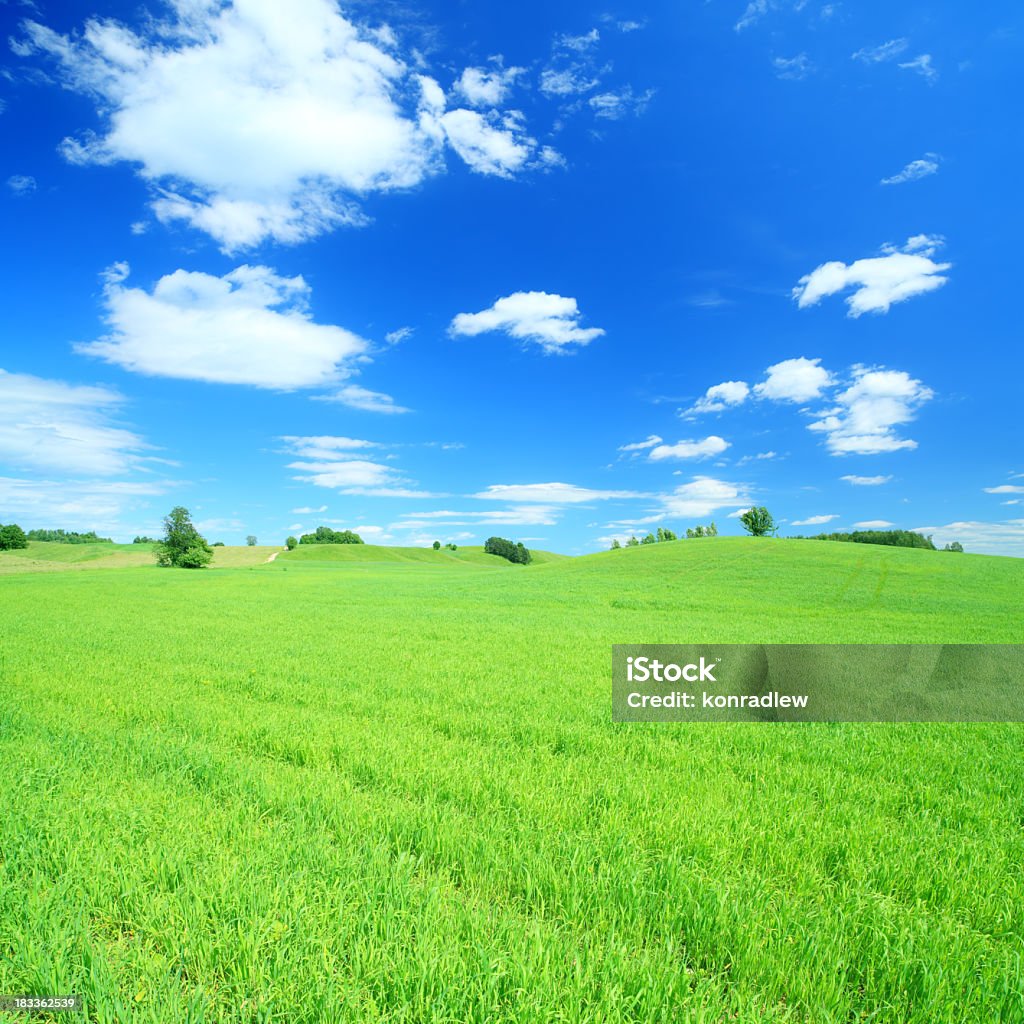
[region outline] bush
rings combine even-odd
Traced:
[[[181,506],[177,506],[164,518],[165,535],[157,545],[156,552],[158,564],[163,567],[200,568],[208,564],[212,556],[211,548],[192,523],[189,511]]]
[[[515,543],[504,538],[490,537],[484,545],[484,552],[505,558],[514,564],[529,564],[532,560],[532,556],[521,542]]]
[[[297,539],[293,536],[289,536],[286,540],[286,546],[288,550],[293,550],[299,543]]]
[[[441,549],[441,544],[439,540],[435,540],[432,546],[433,550],[437,551]]]
[[[28,547],[28,539],[20,526],[16,524],[10,524],[8,525],[0,525],[0,550],[4,550],[23,549]]]
[[[364,543],[359,535],[349,530],[336,531],[326,526],[319,526],[314,533],[302,535],[299,540],[299,544],[360,544]]]

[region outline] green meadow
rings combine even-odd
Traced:
[[[81,993],[91,1022],[616,1022],[700,1024],[948,1024],[1024,1021],[1024,724],[614,724],[610,717],[612,643],[745,642],[1024,642],[1024,560],[827,542],[713,538],[512,565],[471,547],[454,552],[350,546],[301,547],[266,563],[274,548],[219,548],[206,571],[158,570],[144,545],[36,545],[0,556],[0,993]]]

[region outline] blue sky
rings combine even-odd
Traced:
[[[186,504],[211,540],[277,542],[326,522],[380,543],[481,542],[493,533],[569,554],[595,550],[632,534],[717,521],[721,533],[739,533],[738,512],[764,503],[790,534],[888,524],[960,540],[969,551],[1024,555],[1019,288],[1021,121],[1023,13],[1018,4],[851,3],[721,0],[612,5],[332,3],[327,0],[74,4],[4,2],[1,95],[4,322],[0,352],[0,522],[94,530],[122,539],[156,531],[171,505]]]

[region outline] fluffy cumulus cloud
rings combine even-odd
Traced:
[[[110,333],[98,340],[76,346],[77,351],[136,372],[150,375],[287,390],[329,385],[348,375],[350,363],[365,354],[369,343],[345,329],[313,322],[307,308],[310,289],[301,276],[286,278],[263,266],[241,266],[222,277],[180,269],[159,279],[151,291],[125,284],[130,268],[121,263],[108,271],[104,290],[105,318]]]
[[[913,420],[919,407],[933,397],[932,390],[903,371],[861,367],[853,369],[853,383],[835,396],[835,406],[819,414],[817,419],[808,426],[810,430],[824,434],[826,447],[835,455],[857,454],[868,455],[917,448],[917,441],[898,436],[896,428]]]
[[[470,67],[465,69],[455,84],[454,91],[466,102],[474,107],[496,107],[502,105],[517,77],[522,74],[524,69],[516,67],[505,68],[499,63],[490,68]]]
[[[162,221],[184,221],[216,238],[228,252],[270,239],[296,244],[343,224],[363,223],[358,200],[369,193],[413,187],[442,168],[445,140],[478,172],[507,175],[524,165],[529,145],[516,128],[490,122],[470,110],[454,111],[439,125],[436,97],[423,104],[421,90],[390,31],[366,32],[344,17],[333,0],[249,0],[230,4],[174,1],[172,17],[149,21],[137,32],[113,20],[89,20],[82,31],[68,37],[30,20],[15,47],[19,54],[43,53],[55,61],[67,86],[93,98],[102,117],[101,132],[63,142],[63,154],[75,164],[130,162],[153,188],[153,210]],[[460,79],[464,95],[495,91],[495,82],[473,77]]]
[[[528,292],[518,292],[498,300],[489,308],[476,313],[460,313],[453,320],[449,328],[451,335],[476,336],[486,332],[501,331],[514,338],[538,344],[545,352],[562,354],[572,352],[576,346],[583,346],[606,333],[601,328],[584,328],[579,325],[580,314],[576,299],[543,292]]]
[[[819,525],[827,524],[838,518],[838,514],[824,514],[822,515],[814,515],[802,520],[793,521],[792,526]]]
[[[124,400],[120,394],[107,388],[73,384],[23,374],[9,373],[0,368],[0,463],[42,473],[64,472],[78,476],[105,477],[122,474],[142,466],[152,448],[138,435],[117,424],[117,413]]]
[[[745,402],[750,393],[750,386],[744,381],[726,381],[709,387],[705,393],[694,405],[691,409],[681,412],[683,416],[692,416],[707,413],[721,412],[730,407],[737,406]]]
[[[852,288],[853,292],[846,300],[849,316],[858,317],[866,312],[887,313],[891,305],[940,288],[948,279],[942,274],[951,268],[951,263],[937,263],[931,258],[942,244],[942,238],[920,234],[909,239],[903,247],[884,246],[882,256],[857,260],[848,265],[840,261],[824,263],[802,278],[792,293],[801,309],[816,305],[824,298]]]
[[[545,505],[579,504],[601,500],[638,498],[644,495],[629,491],[597,490],[559,482],[513,485],[491,485],[483,491],[473,495],[476,499],[491,500],[515,503],[529,503]]]
[[[924,157],[912,161],[896,174],[881,180],[881,185],[890,185],[901,184],[918,180],[937,173],[939,166],[939,156],[934,153],[927,153]]]
[[[799,357],[782,361],[767,368],[765,380],[755,386],[754,391],[758,398],[785,402],[802,403],[818,398],[824,389],[833,383],[832,375],[820,365],[822,360]]]
[[[659,461],[669,459],[696,459],[705,458],[719,454],[729,448],[729,442],[716,435],[712,435],[700,440],[684,440],[672,445],[660,444],[652,448],[649,453],[649,458],[654,461]]]
[[[355,457],[359,448],[376,447],[373,443],[345,437],[288,435],[281,438],[286,452],[297,459],[287,466],[297,474],[292,479],[315,486],[333,489],[343,494],[377,497],[435,497],[431,493],[419,490],[393,466],[364,457]]]
[[[663,497],[662,502],[665,515],[685,517],[700,517],[707,516],[723,508],[734,508],[749,504],[749,497],[742,486],[706,476],[695,476],[691,481],[678,487],[670,494]]]

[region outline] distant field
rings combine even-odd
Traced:
[[[17,572],[0,579],[0,992],[81,991],[94,1021],[454,1022],[738,1022],[742,1024],[952,1024],[1024,1021],[1024,725],[614,725],[610,720],[610,645],[631,642],[1024,642],[1024,560],[822,542],[719,538],[654,545],[517,568],[480,553],[349,547],[298,549],[264,565],[269,549],[237,549],[238,568],[192,572],[130,566],[119,572]]]
[[[383,565],[406,564],[412,563],[437,567],[470,566],[516,570],[521,568],[500,557],[485,553],[481,546],[459,547],[455,552],[443,549],[434,552],[432,548],[364,545],[327,544],[323,545],[300,545],[291,551],[284,551],[280,557],[288,562],[315,563],[353,563]],[[537,565],[566,560],[566,556],[543,551],[532,551],[533,565]]]
[[[31,541],[28,548],[0,552],[0,575],[11,573],[59,571],[70,569],[100,569],[155,566],[154,544],[119,544],[109,543],[71,544]],[[255,565],[266,561],[270,554],[284,549],[276,546],[233,547],[215,547],[211,568],[233,567]]]

